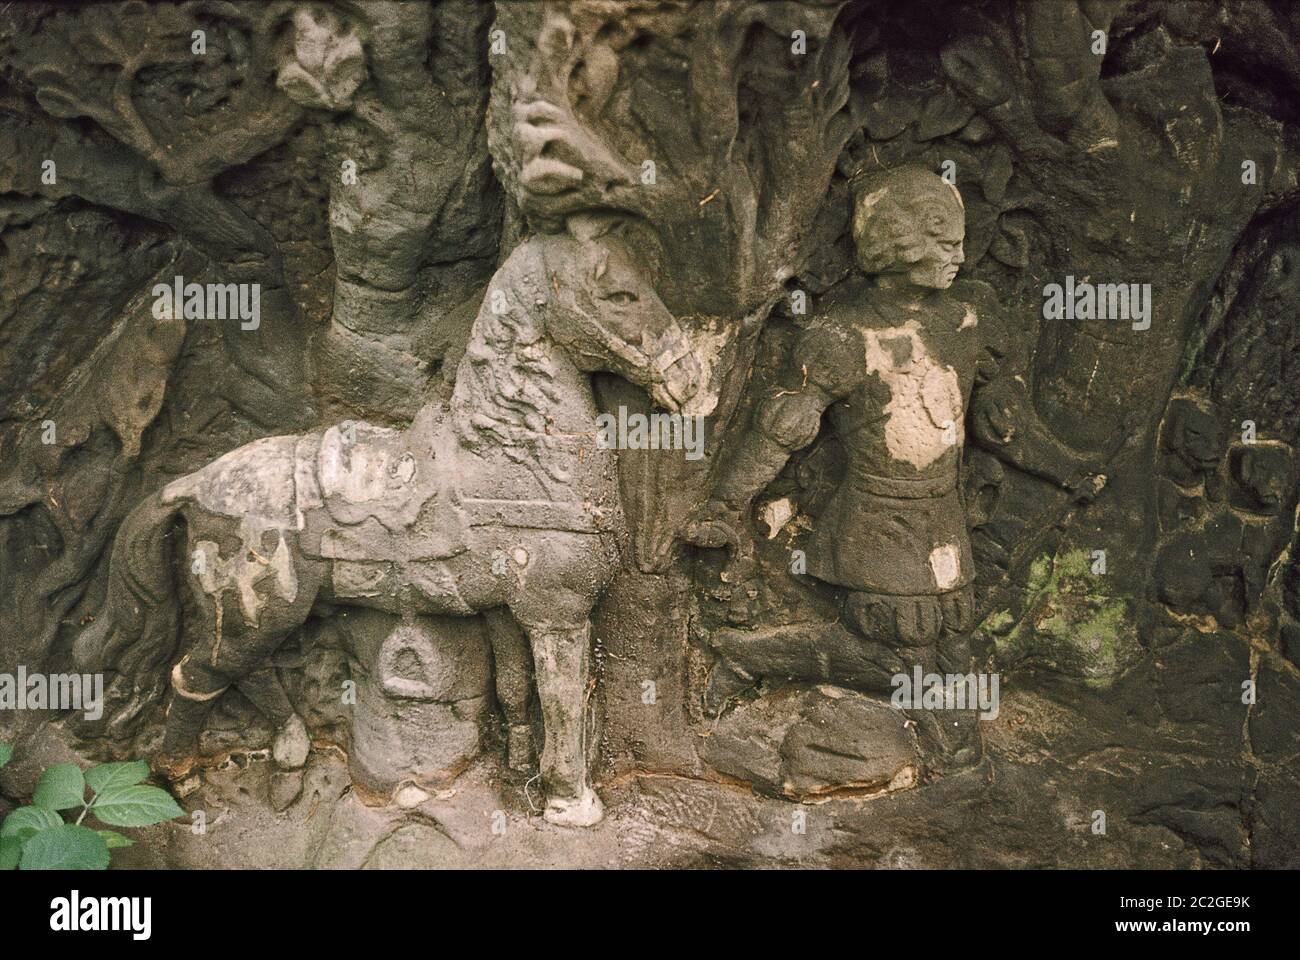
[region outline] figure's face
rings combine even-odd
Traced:
[[[927,236],[924,256],[920,260],[911,265],[907,273],[908,280],[917,287],[942,290],[950,287],[957,277],[960,265],[964,262],[963,239],[963,226],[958,218],[945,224],[939,236]]]
[[[1289,457],[1282,449],[1275,447],[1251,448],[1239,449],[1233,471],[1234,477],[1245,491],[1264,512],[1275,514],[1279,512],[1286,498],[1293,474]]]

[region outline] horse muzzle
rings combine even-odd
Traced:
[[[703,386],[703,368],[687,343],[684,350],[670,348],[654,359],[653,366],[656,374],[651,390],[652,397],[658,405],[675,412],[699,393]]]

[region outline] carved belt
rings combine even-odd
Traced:
[[[496,525],[514,527],[586,533],[602,533],[608,531],[608,522],[603,523],[579,503],[473,498],[462,498],[461,504],[474,526]]]
[[[878,496],[900,499],[931,499],[944,496],[956,489],[956,481],[955,470],[953,475],[924,478],[905,478],[883,477],[871,474],[859,469],[855,469],[850,465],[848,479],[858,490]]]

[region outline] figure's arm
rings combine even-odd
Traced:
[[[1021,382],[1011,377],[1000,377],[979,388],[972,406],[972,427],[976,441],[1003,461],[1023,471],[1070,490],[1077,490],[1092,478],[1097,466],[1093,459],[1076,451],[1058,439],[1038,417],[1027,390]]]
[[[826,356],[829,339],[823,335],[805,336],[787,369],[783,384],[756,406],[751,423],[723,462],[712,498],[697,512],[686,539],[701,546],[715,547],[730,546],[738,555],[748,553],[747,511],[754,498],[779,474],[793,453],[816,440],[824,410],[844,392],[836,388],[837,378],[833,356]]]
[[[743,511],[758,493],[778,475],[794,452],[811,444],[819,432],[822,414],[834,398],[820,386],[809,381],[796,389],[786,389],[762,401],[755,410],[752,424],[726,463],[713,497],[738,512]]]
[[[1063,0],[1055,4],[1044,4],[1036,0],[1017,0],[1011,5],[1015,34],[1011,28],[989,24],[973,31],[965,31],[943,48],[939,58],[949,80],[1021,155],[1065,156],[1069,153],[1093,153],[1118,146],[1118,120],[1101,83],[1102,57],[1095,51],[1095,32],[1108,33],[1115,14],[1115,0]]]
[[[1009,465],[1069,490],[1093,493],[1100,487],[1094,477],[1099,465],[1095,458],[1077,451],[1057,438],[1038,415],[1026,384],[1011,373],[1005,360],[1008,349],[1007,337],[993,290],[984,284],[971,282],[962,290],[962,298],[977,317],[984,345],[977,369],[975,388],[971,406],[971,431],[976,442]]]

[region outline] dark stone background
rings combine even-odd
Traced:
[[[881,743],[896,735],[848,706],[860,664],[831,666],[822,686],[787,682],[783,664],[836,627],[832,595],[787,571],[790,551],[815,523],[838,462],[831,439],[798,456],[762,499],[790,496],[797,516],[772,540],[756,518],[761,577],[741,591],[720,582],[721,554],[675,543],[676,524],[707,495],[712,457],[690,472],[628,457],[623,477],[637,548],[599,610],[600,788],[611,810],[608,824],[576,839],[531,817],[525,786],[500,776],[492,744],[453,787],[403,803],[360,805],[347,786],[348,719],[326,693],[354,667],[329,637],[346,627],[320,619],[287,643],[281,669],[317,745],[304,780],[286,792],[252,752],[267,745],[257,712],[234,693],[217,710],[207,748],[228,758],[185,796],[239,828],[202,837],[162,826],[122,861],[156,865],[721,864],[1298,867],[1300,859],[1300,573],[1296,524],[1300,391],[1300,8],[1282,0],[1102,0],[719,3],[579,4],[569,8],[589,57],[563,67],[569,104],[594,139],[631,163],[654,155],[667,190],[652,202],[612,194],[586,200],[643,216],[665,303],[700,329],[730,330],[724,403],[709,425],[712,454],[742,427],[804,319],[787,309],[793,289],[819,296],[850,272],[848,172],[953,160],[967,210],[967,277],[991,285],[1016,369],[1046,424],[1074,448],[1108,456],[1107,487],[1091,505],[1074,509],[1056,489],[970,450],[967,481],[988,664],[1003,676],[1002,712],[985,726],[986,757],[975,770],[881,793]],[[0,672],[71,670],[71,640],[102,603],[110,542],[123,516],[148,493],[245,442],[353,417],[402,426],[425,400],[444,395],[491,272],[524,232],[551,227],[555,213],[522,189],[509,105],[540,76],[555,80],[537,4],[317,4],[348,23],[365,48],[366,79],[335,109],[303,107],[275,85],[293,54],[292,3],[0,3]],[[20,759],[0,778],[0,813],[27,794],[42,762],[146,753],[150,735],[58,715],[0,715],[0,739],[18,742]],[[262,327],[152,321],[149,287],[172,277],[262,283]],[[1154,285],[1152,327],[1042,321],[1042,287],[1065,277]],[[792,69],[847,73],[846,99],[805,125]],[[791,834],[782,782],[811,783],[807,834]],[[788,57],[789,29],[805,26],[818,61],[805,66]],[[495,843],[482,809],[510,812],[509,843]],[[600,45],[621,59],[611,86],[600,86]],[[717,680],[728,658],[751,666],[731,688]],[[345,159],[358,162],[360,189],[337,187]],[[843,768],[808,761],[819,736]],[[605,403],[629,400],[626,384],[600,383]],[[1087,49],[1093,28],[1108,33],[1104,57]],[[206,29],[207,54],[189,55],[194,28]],[[500,27],[510,52],[490,54],[490,31]],[[1106,574],[1090,572],[1092,551],[1106,550]],[[1107,835],[1089,830],[1094,810],[1106,811]],[[56,421],[58,442],[41,443],[44,420]],[[45,159],[56,161],[57,183],[41,182]]]

